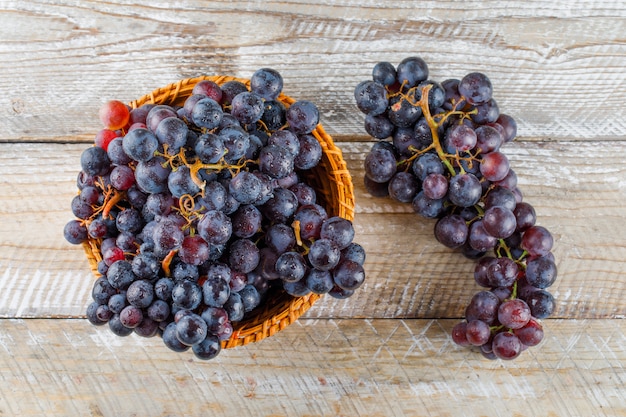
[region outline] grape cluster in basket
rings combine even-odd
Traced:
[[[448,79],[440,83],[430,79],[427,64],[420,57],[408,57],[396,66],[388,62],[380,62],[374,66],[371,79],[357,84],[354,93],[357,107],[365,114],[364,127],[368,134],[377,139],[364,161],[366,190],[374,196],[385,197],[411,204],[414,211],[425,218],[436,219],[434,233],[437,240],[447,247],[459,250],[468,257],[477,260],[474,275],[475,281],[485,289],[474,295],[465,311],[465,319],[452,329],[452,338],[459,345],[476,347],[488,358],[513,359],[528,347],[537,345],[543,339],[543,329],[539,320],[552,315],[556,302],[547,289],[555,282],[557,270],[552,252],[553,238],[548,230],[536,224],[536,213],[531,205],[523,201],[515,173],[501,148],[516,137],[517,124],[512,117],[499,112],[489,77],[477,72],[467,74],[461,79]]]
[[[98,265],[99,276],[92,290],[93,302],[88,306],[87,317],[94,325],[108,324],[113,333],[124,336],[134,333],[147,337],[160,335],[165,345],[176,352],[191,349],[198,358],[211,359],[220,352],[222,342],[233,336],[233,324],[256,313],[277,288],[295,297],[315,293],[341,298],[349,297],[365,281],[363,248],[353,241],[354,231],[351,220],[329,215],[316,197],[316,190],[302,179],[302,174],[318,165],[324,151],[312,133],[320,121],[317,107],[309,101],[297,101],[289,106],[278,100],[284,83],[278,71],[263,67],[252,75],[249,88],[242,81],[230,80],[220,85],[208,79],[198,82],[182,107],[148,104],[132,109],[117,100],[103,105],[99,115],[105,128],[95,136],[95,145],[82,152],[77,194],[70,205],[76,218],[65,225],[64,237],[73,244],[91,244],[101,256]]]

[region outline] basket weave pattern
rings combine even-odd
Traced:
[[[315,189],[318,201],[327,211],[330,216],[340,216],[352,221],[354,217],[354,197],[353,184],[340,149],[336,147],[331,137],[324,130],[319,123],[312,134],[319,142],[323,150],[323,156],[317,167],[301,174],[303,180]],[[282,330],[294,322],[303,314],[319,299],[320,295],[312,293],[302,297],[293,297],[282,291],[271,293],[269,298],[241,321],[233,323],[233,333],[229,340],[222,342],[222,348],[231,348],[262,340]],[[163,104],[173,106],[182,106],[187,98],[191,95],[194,85],[203,80],[209,80],[221,85],[228,81],[239,81],[249,87],[249,80],[226,76],[202,76],[181,80],[155,90],[128,104],[134,109],[144,104]],[[94,276],[99,277],[97,265],[102,258],[98,242],[90,240],[82,244]],[[287,108],[296,101],[281,93],[278,98]]]

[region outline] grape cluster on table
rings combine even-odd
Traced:
[[[547,289],[556,281],[557,269],[552,251],[553,237],[547,229],[537,224],[535,209],[523,200],[515,173],[501,148],[516,137],[517,125],[513,118],[499,111],[491,82],[485,74],[477,72],[469,73],[460,79],[450,79],[440,82],[429,79],[428,66],[422,58],[413,56],[405,58],[396,66],[388,62],[379,62],[373,67],[371,79],[360,82],[354,91],[357,108],[365,114],[364,128],[376,141],[364,160],[364,184],[369,193],[377,197],[389,197],[397,201],[411,204],[414,211],[425,218],[435,219],[434,234],[439,242],[477,261],[474,274],[475,282],[485,288],[472,297],[465,311],[465,319],[452,328],[452,338],[458,345],[476,347],[487,358],[514,359],[527,347],[537,345],[543,338],[543,327],[539,320],[550,316],[555,310],[555,299]]]
[[[234,79],[219,85],[209,79],[198,82],[182,107],[148,103],[134,109],[114,99],[101,107],[99,115],[105,127],[95,136],[95,145],[84,150],[81,156],[81,169],[77,181],[79,191],[70,204],[76,218],[65,225],[64,236],[71,244],[91,244],[102,259],[97,263],[100,276],[95,282],[86,315],[91,324],[108,326],[115,335],[124,336],[134,333],[145,337],[160,336],[167,347],[178,352],[190,350],[200,359],[213,359],[233,333],[233,325],[257,313],[278,290],[297,297],[312,293],[347,298],[365,281],[363,247],[353,241],[354,229],[351,220],[329,214],[317,199],[316,190],[305,182],[302,174],[317,166],[323,155],[322,146],[312,134],[320,119],[315,104],[302,100],[286,106],[279,98],[284,84],[279,72],[264,67],[253,74],[249,85]]]

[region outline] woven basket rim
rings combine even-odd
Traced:
[[[292,324],[308,310],[321,296],[312,292],[302,297],[289,296],[285,293],[281,295],[280,304],[258,307],[259,311],[256,315],[250,316],[242,321],[233,323],[233,333],[229,339],[222,342],[222,348],[232,348],[260,341],[282,330]],[[322,185],[331,188],[319,190],[315,187],[317,192],[326,191],[334,201],[324,201],[329,215],[338,215],[353,222],[355,205],[353,183],[340,149],[334,143],[333,139],[319,123],[312,134],[322,146],[323,156],[318,167],[313,169],[314,173],[322,169],[326,172],[325,178],[319,175],[309,177],[316,181],[328,181]],[[193,88],[200,81],[207,80],[215,82],[220,86],[229,81],[237,81],[243,83],[249,89],[250,81],[247,79],[223,75],[204,75],[183,79],[159,88],[129,103],[133,109],[145,104],[156,104],[179,105],[190,95]],[[102,257],[99,248],[99,243],[89,240],[82,245],[90,265],[90,269],[96,278],[100,277],[97,266]],[[277,100],[288,106],[297,101],[281,92]],[[329,196],[321,195],[327,200]]]

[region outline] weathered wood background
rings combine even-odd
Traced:
[[[626,166],[626,2],[620,1],[353,1],[209,2],[26,0],[0,2],[0,416],[191,416],[195,415],[308,416],[622,416],[626,415]],[[81,249],[64,242],[61,229],[69,219],[80,155],[100,127],[96,111],[106,99],[129,101],[177,79],[205,74],[227,74],[246,78],[263,65],[281,71],[288,96],[315,101],[322,111],[322,123],[341,149],[355,180],[357,241],[367,249],[367,284],[345,302],[323,297],[298,323],[262,342],[224,351],[210,364],[167,350],[158,339],[117,338],[104,328],[95,328],[83,319],[93,280]],[[554,318],[545,321],[546,340],[513,362],[491,361],[452,344],[449,333],[477,288],[472,279],[473,263],[442,247],[432,236],[433,223],[418,218],[407,206],[370,197],[361,185],[362,161],[371,143],[362,130],[363,118],[353,103],[352,90],[380,59],[396,63],[408,55],[422,55],[437,81],[479,70],[491,77],[500,109],[516,118],[519,126],[517,141],[505,146],[527,201],[536,206],[539,223],[554,232],[559,279],[552,289],[558,303]]]

